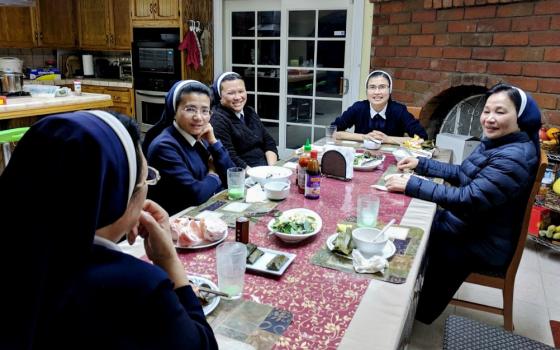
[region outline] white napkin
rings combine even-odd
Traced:
[[[353,264],[355,271],[359,273],[374,273],[379,271],[383,274],[385,269],[388,265],[388,261],[384,258],[380,256],[373,256],[370,258],[365,258],[356,248],[352,252]]]
[[[248,189],[247,189],[245,201],[248,203],[263,202],[267,200],[266,195],[266,194],[263,190],[260,184],[256,184]]]

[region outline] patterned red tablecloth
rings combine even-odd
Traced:
[[[354,178],[348,182],[323,177],[321,185],[321,195],[319,200],[308,200],[298,193],[296,186],[291,186],[290,196],[278,205],[277,209],[282,210],[303,207],[316,211],[323,219],[323,229],[314,237],[297,244],[287,244],[268,234],[267,224],[273,218],[267,215],[250,227],[250,241],[256,245],[298,254],[295,260],[282,276],[258,275],[247,272],[243,298],[289,310],[293,315],[292,323],[276,345],[275,349],[336,349],[357,308],[370,280],[365,278],[356,277],[350,274],[313,265],[309,261],[310,257],[325,244],[327,237],[336,231],[336,223],[346,218],[356,215],[357,196],[369,192],[380,197],[379,221],[387,222],[392,218],[401,219],[411,199],[403,195],[379,191],[369,186],[375,184],[388,165],[396,163],[393,155],[387,155],[384,164],[373,172],[354,172]],[[208,276],[216,282],[215,248],[179,253],[188,273]],[[230,231],[228,239],[234,241],[234,232]]]

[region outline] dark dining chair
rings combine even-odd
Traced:
[[[491,272],[483,272],[471,273],[465,281],[471,283],[493,288],[501,289],[503,298],[503,307],[499,308],[474,302],[456,299],[452,299],[451,304],[496,314],[503,315],[504,319],[504,328],[509,331],[513,331],[513,298],[515,279],[526,241],[531,212],[534,203],[535,197],[540,188],[541,182],[548,164],[547,156],[545,151],[541,151],[541,156],[535,179],[533,183],[521,227],[520,227],[518,243],[514,255],[504,275]]]
[[[499,328],[490,326],[483,323],[455,315],[451,315],[445,321],[442,350],[475,350],[479,349],[490,350],[550,350],[554,348],[542,343],[523,336],[517,335]]]

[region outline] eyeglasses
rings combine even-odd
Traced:
[[[147,167],[148,171],[147,177],[144,181],[137,185],[138,189],[144,186],[145,185],[156,185],[160,179],[161,178],[158,170],[150,166]]]
[[[200,110],[194,107],[188,106],[187,106],[183,108],[183,111],[187,113],[189,116],[193,116],[197,114],[199,114],[204,117],[206,117],[210,116],[210,109],[206,109],[206,108]]]
[[[368,90],[374,90],[384,91],[388,89],[389,87],[388,85],[382,84],[380,85],[368,85]]]

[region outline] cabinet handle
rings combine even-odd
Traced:
[[[34,35],[35,41],[38,45],[38,32],[35,32]]]
[[[115,44],[114,35],[112,34],[111,33],[110,38],[111,44],[114,45]]]
[[[158,3],[156,3],[158,2],[154,3],[154,15],[157,15],[158,11]]]
[[[39,37],[42,42],[43,38],[43,33],[41,32],[40,31],[39,36]]]
[[[153,14],[154,12],[154,4],[152,3],[150,3],[150,13]]]

